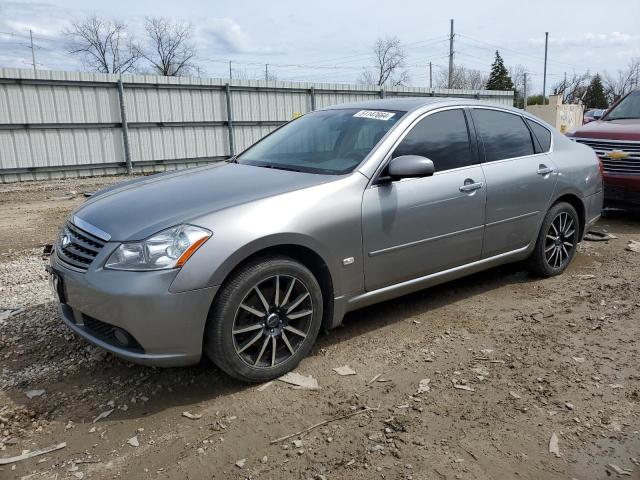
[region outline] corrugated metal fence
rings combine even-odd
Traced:
[[[150,172],[195,165],[224,159],[243,150],[278,126],[300,114],[329,105],[381,97],[402,96],[450,96],[482,99],[495,103],[512,105],[514,92],[458,90],[395,87],[384,90],[353,85],[299,83],[285,82],[162,77],[147,75],[125,75],[121,77],[115,75],[18,69],[0,69],[0,183],[26,180],[121,173],[128,170]]]

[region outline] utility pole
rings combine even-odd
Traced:
[[[448,84],[448,88],[451,89],[452,87],[453,68],[454,42],[454,19],[450,19],[450,33],[449,63]]]
[[[546,103],[545,97],[546,93],[546,88],[547,70],[547,66],[548,44],[548,38],[549,32],[545,32],[545,46],[544,65],[543,80],[542,103],[544,106]]]
[[[432,62],[429,62],[429,87],[431,91],[432,89]]]
[[[230,59],[229,64],[229,79],[232,80],[232,62]]]
[[[523,95],[523,108],[526,112],[527,102],[528,104],[527,84],[527,72],[524,72],[524,76]]]
[[[269,77],[268,76],[268,64],[265,64],[265,81],[268,81]]]
[[[32,62],[34,73],[36,72],[36,64],[35,51],[33,41],[33,34],[31,28],[30,31],[30,45],[32,56]]]

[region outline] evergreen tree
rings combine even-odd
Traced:
[[[583,103],[587,109],[597,108],[601,108],[603,109],[608,107],[608,105],[604,89],[600,75],[596,74],[592,79],[587,89],[583,99]]]
[[[505,68],[504,61],[497,50],[495,54],[495,59],[492,65],[489,79],[486,85],[486,90],[513,90],[514,86],[511,78],[506,67]]]

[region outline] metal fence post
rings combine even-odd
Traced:
[[[229,83],[225,83],[225,88],[226,101],[227,115],[228,136],[229,140],[229,149],[230,155],[232,158],[235,154],[235,150],[233,128],[233,117],[231,103],[231,87]]]
[[[131,158],[129,138],[128,131],[128,125],[127,121],[125,100],[124,95],[124,89],[121,77],[119,78],[117,83],[119,100],[123,140],[125,160],[126,164],[127,174],[131,175],[133,171]]]
[[[385,91],[384,87],[381,87],[379,93],[380,98],[383,99],[385,98]]]
[[[311,107],[311,111],[315,111],[316,107],[315,88],[316,87],[312,86],[309,91],[310,95]]]

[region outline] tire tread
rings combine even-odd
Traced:
[[[231,377],[247,383],[255,383],[270,380],[287,372],[283,371],[277,375],[264,375],[272,371],[260,372],[256,370],[252,370],[239,359],[232,358],[226,353],[224,344],[225,316],[229,314],[227,310],[229,306],[234,304],[233,296],[237,291],[242,290],[251,279],[265,271],[270,269],[293,268],[310,277],[314,284],[307,286],[311,289],[316,289],[322,295],[321,290],[316,278],[309,269],[292,258],[282,255],[256,258],[233,273],[229,279],[225,281],[215,299],[209,314],[205,331],[204,346],[205,353],[214,364]],[[315,308],[320,319],[313,323],[308,336],[309,342],[302,346],[300,351],[296,352],[298,356],[293,363],[287,366],[286,371],[293,369],[301,359],[308,354],[319,332],[322,315],[322,301]],[[276,367],[276,371],[284,369]]]

